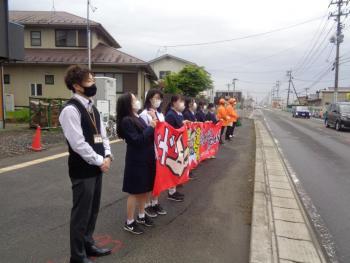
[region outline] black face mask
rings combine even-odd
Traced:
[[[84,90],[83,94],[88,97],[92,97],[96,95],[97,89],[96,85],[94,84],[92,85],[87,87],[85,86],[86,87],[82,86],[82,87]]]

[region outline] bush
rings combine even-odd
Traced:
[[[27,108],[23,108],[14,111],[10,111],[6,112],[6,119],[8,122],[17,123],[28,123],[30,118],[29,113],[29,109]]]

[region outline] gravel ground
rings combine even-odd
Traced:
[[[5,158],[24,154],[32,152],[30,148],[34,134],[35,134],[35,130],[31,129],[22,129],[18,130],[6,130],[0,132],[0,160]],[[65,143],[65,139],[61,130],[53,130],[49,131],[45,130],[42,130],[42,144],[45,149]]]

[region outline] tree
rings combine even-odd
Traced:
[[[167,76],[165,80],[165,93],[181,93],[186,96],[195,97],[201,92],[206,90],[212,88],[212,81],[209,73],[205,71],[203,67],[199,67],[194,65],[187,65],[178,73],[173,73]]]
[[[178,87],[178,74],[176,73],[171,73],[167,75],[164,81],[164,92],[170,94],[182,94],[182,92]]]

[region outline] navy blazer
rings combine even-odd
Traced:
[[[196,122],[196,118],[194,114],[188,109],[185,109],[183,113],[183,115],[184,119],[192,122]]]
[[[154,142],[154,129],[152,126],[148,126],[140,117],[139,119],[130,117],[124,117],[121,123],[126,143],[127,143],[126,158],[126,165],[147,165],[155,161]],[[135,124],[139,121],[138,125]]]
[[[206,117],[205,113],[201,110],[199,110],[197,111],[195,116],[197,121],[200,122],[204,122],[206,121]]]
[[[173,127],[173,128],[178,129],[182,127],[183,125],[183,120],[184,120],[183,116],[179,114],[175,111],[172,109],[170,109],[167,113],[165,117],[165,121]]]
[[[209,112],[206,114],[206,120],[208,121],[212,121],[215,125],[218,121],[215,114],[216,113]]]

